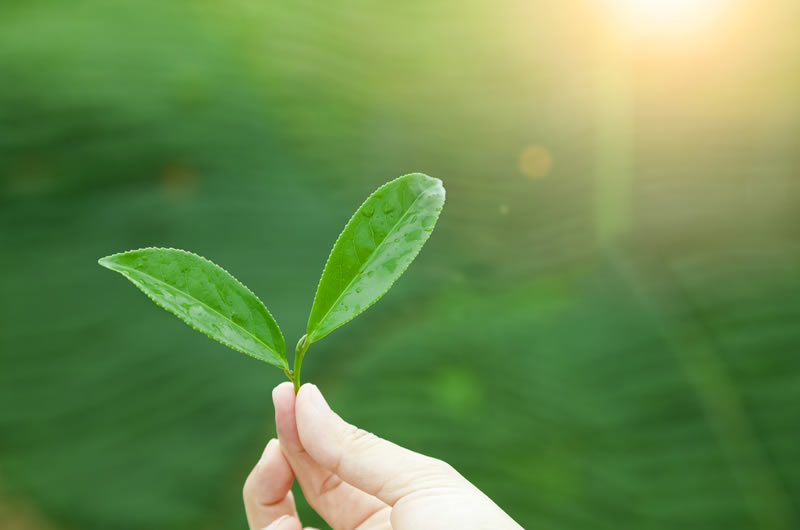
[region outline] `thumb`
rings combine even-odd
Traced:
[[[304,384],[297,393],[295,413],[299,438],[306,452],[320,465],[339,476],[344,481],[392,506],[405,496],[418,491],[445,488],[451,491],[461,489],[474,493],[477,489],[450,466],[442,461],[419,454],[387,441],[347,423],[329,408],[318,388],[312,384]]]

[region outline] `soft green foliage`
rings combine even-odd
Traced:
[[[303,356],[312,342],[318,340],[364,311],[384,294],[415,258],[432,231],[444,204],[445,190],[440,180],[418,173],[400,177],[382,186],[367,199],[349,221],[335,243],[321,278],[309,318],[307,332],[300,340],[295,351],[294,370],[289,369],[284,338],[277,323],[261,301],[247,288],[226,271],[205,258],[178,249],[148,248],[115,254],[100,259],[99,264],[125,276],[158,305],[171,312],[196,329],[233,349],[282,368],[298,390]]]
[[[349,221],[333,247],[319,283],[307,326],[307,335],[313,343],[355,317],[383,296],[414,259],[430,235],[445,201],[445,191],[440,180],[417,173],[401,177],[382,186],[367,199]]]
[[[158,248],[147,248],[107,256],[99,260],[100,265],[124,275],[158,305],[176,315],[195,329],[236,350],[288,370],[284,339],[276,322],[262,302],[247,288],[225,270],[204,258],[182,250]]]
[[[104,1],[0,2],[0,351],[0,528],[152,530],[246,529],[240,487],[274,430],[270,391],[285,375],[240,354],[228,355],[160,310],[147,310],[142,294],[114,275],[86,265],[112,252],[149,246],[188,248],[212,258],[257,292],[280,323],[290,349],[306,326],[317,283],[334,241],[359,202],[388,179],[418,167],[447,177],[448,204],[430,245],[378,306],[325,338],[304,370],[346,420],[415,451],[445,459],[527,528],[553,530],[800,529],[800,266],[800,215],[797,0],[739,2],[727,22],[678,40],[650,34],[624,40],[595,6],[612,2],[402,2]],[[552,154],[552,173],[533,180],[520,171],[519,156],[529,144],[540,144]],[[617,240],[597,241],[606,224],[622,219],[630,231]],[[303,525],[327,529],[295,489]],[[795,517],[766,518],[769,499],[789,507]]]

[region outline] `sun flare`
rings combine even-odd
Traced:
[[[713,23],[734,0],[607,0],[610,5],[620,19],[632,30],[638,33],[651,34],[657,33],[678,34],[693,33],[704,29]]]

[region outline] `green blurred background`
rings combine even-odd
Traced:
[[[244,529],[240,485],[274,431],[270,392],[283,373],[206,339],[151,303],[131,285],[95,264],[103,254],[145,246],[175,246],[203,254],[234,273],[266,302],[292,344],[302,334],[319,275],[337,233],[368,193],[388,179],[417,170],[444,179],[449,198],[437,230],[412,267],[379,304],[311,349],[303,375],[320,386],[336,410],[362,428],[451,463],[528,529],[787,529],[800,527],[800,146],[800,4],[795,0],[364,1],[202,0],[194,2],[5,0],[0,9],[0,527],[12,529]],[[304,504],[304,522],[323,525]]]

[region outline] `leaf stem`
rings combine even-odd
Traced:
[[[298,342],[295,350],[294,363],[294,368],[291,372],[290,378],[293,382],[295,393],[298,392],[300,385],[300,376],[302,363],[304,355],[312,342],[307,337],[307,335],[303,335]]]

